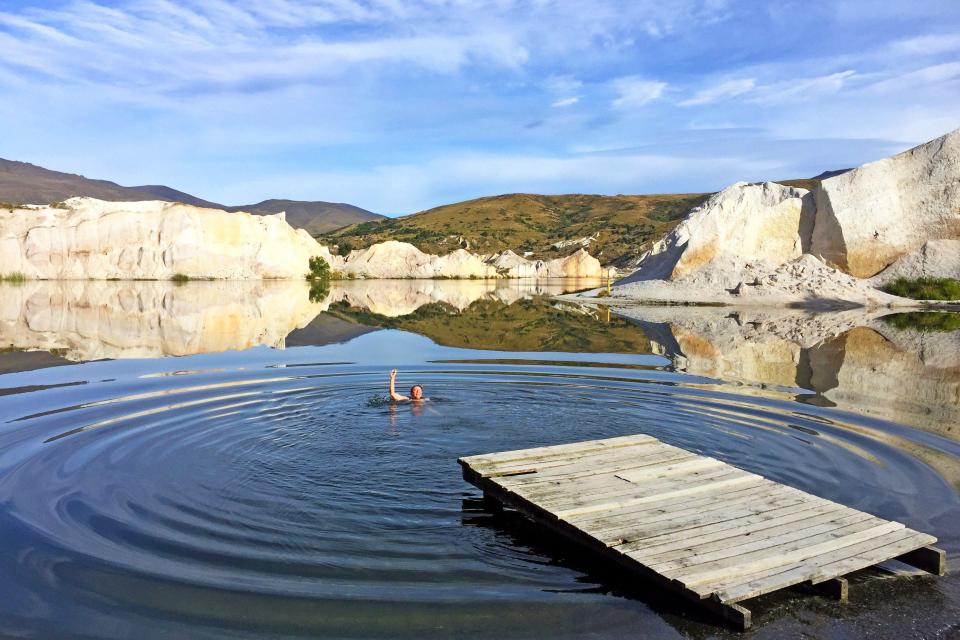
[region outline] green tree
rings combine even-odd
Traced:
[[[330,267],[326,260],[320,256],[315,256],[310,258],[308,263],[310,271],[304,276],[308,280],[330,280]]]

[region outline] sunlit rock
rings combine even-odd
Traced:
[[[710,197],[707,202],[690,212],[686,218],[642,258],[637,271],[620,282],[627,283],[642,280],[682,280],[702,274],[716,276],[732,287],[736,285],[745,264],[755,262],[778,265],[799,257],[804,250],[803,237],[812,222],[813,202],[807,191],[774,183],[751,184],[739,182]]]
[[[0,273],[20,272],[31,278],[56,279],[169,279],[178,273],[193,278],[235,279],[270,278],[302,278],[308,269],[308,258],[317,255],[330,259],[330,253],[304,231],[292,229],[282,214],[258,216],[159,201],[127,202],[109,202],[88,198],[71,198],[64,203],[64,208],[46,206],[10,211],[0,209]]]
[[[370,246],[365,249],[352,251],[344,258],[337,257],[332,266],[343,273],[365,278],[494,278],[498,275],[493,267],[482,262],[479,257],[461,248],[443,256],[424,253],[411,244],[397,241],[387,241]]]
[[[884,284],[901,277],[911,279],[926,277],[945,277],[960,279],[960,239],[951,239],[947,240],[929,240],[917,249],[900,257],[895,262],[875,276],[872,280],[879,284]]]
[[[960,239],[960,129],[892,157],[876,161],[823,181],[815,191],[816,217],[812,238],[812,252],[856,277],[871,277],[904,255],[918,250],[929,240]],[[927,267],[928,275],[949,275],[938,273]]]
[[[500,275],[512,278],[601,278],[604,271],[599,260],[589,254],[586,250],[581,248],[574,253],[568,256],[545,261],[541,260],[532,261],[522,257],[509,250],[504,251],[487,260],[488,264],[494,267]]]

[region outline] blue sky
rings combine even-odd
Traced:
[[[406,213],[448,202],[497,193],[654,193],[716,190],[732,182],[803,177],[880,158],[960,127],[960,3],[955,0],[825,0],[821,1],[645,0],[0,0],[0,156],[127,184],[161,183],[230,205],[273,197],[343,201],[388,214]]]

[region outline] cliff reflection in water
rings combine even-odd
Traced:
[[[348,313],[326,313],[332,306],[341,310],[360,310],[386,319],[409,315],[424,307],[441,306],[447,313],[464,311],[479,300],[500,308],[533,296],[561,293],[600,284],[586,281],[441,281],[388,280],[331,282],[329,290],[318,296],[305,281],[223,281],[176,283],[155,281],[31,281],[20,285],[0,284],[0,349],[6,350],[4,370],[12,371],[10,351],[41,351],[69,361],[177,356],[245,349],[262,345],[283,349],[290,338],[292,345],[321,345],[347,340],[375,329],[359,322]]]
[[[814,314],[788,310],[739,310],[710,307],[639,307],[625,311],[651,339],[653,351],[672,359],[675,369],[698,375],[753,384],[800,388],[810,392],[797,395],[799,401],[825,406],[836,406],[887,420],[916,426],[957,441],[960,435],[960,331],[954,329],[953,317],[892,314],[887,310],[870,312],[859,310]]]

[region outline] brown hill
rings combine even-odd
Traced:
[[[410,242],[422,250],[432,253],[446,253],[460,246],[482,254],[510,249],[518,253],[529,252],[533,258],[554,258],[576,251],[582,245],[562,242],[594,237],[587,248],[606,265],[625,265],[674,226],[690,209],[704,201],[710,194],[626,195],[608,196],[576,194],[551,196],[527,194],[506,194],[446,205],[404,217],[361,223],[322,236],[320,241],[340,245],[340,252],[352,248],[363,248],[388,239]]]
[[[0,159],[0,203],[48,204],[76,196],[86,196],[108,201],[129,201],[160,200],[231,211],[242,211],[262,215],[286,211],[288,221],[292,226],[305,229],[313,235],[329,232],[347,225],[384,218],[382,216],[345,203],[313,202],[289,200],[267,200],[256,204],[228,206],[205,200],[184,192],[162,185],[150,185],[127,187],[105,180],[90,179],[80,175],[60,172],[23,162]]]

